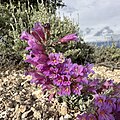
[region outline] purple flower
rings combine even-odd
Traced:
[[[33,36],[32,36],[28,33],[25,31],[23,31],[20,37],[21,40],[25,40],[28,41],[29,39],[33,39]]]
[[[99,82],[98,79],[93,79],[95,80],[89,81],[89,86],[92,87],[97,86]]]
[[[53,82],[55,85],[60,86],[61,86],[63,81],[63,77],[59,75],[58,74],[57,78],[54,79]]]
[[[78,83],[74,84],[72,86],[72,93],[77,94],[75,95],[80,95],[81,93],[82,88],[83,90],[83,86]]]
[[[60,53],[50,53],[49,56],[49,61],[46,63],[49,65],[56,65],[60,63],[63,63],[65,60],[64,56]]]
[[[34,36],[30,34],[25,31],[23,32],[22,33],[20,39],[25,40],[26,40],[29,46],[25,48],[27,49],[25,50],[34,50],[31,52],[36,52],[40,51],[43,52],[44,50],[43,46],[42,46]]]
[[[87,75],[91,73],[95,74],[93,73],[95,73],[92,69],[94,65],[93,64],[89,64],[89,62],[84,68],[84,73]]]
[[[87,114],[85,113],[81,115],[79,115],[81,114],[77,115],[77,120],[87,120]]]
[[[95,99],[95,105],[99,107],[101,107],[105,101],[106,100],[106,96],[102,95],[100,95],[96,94],[95,97],[94,101]]]
[[[120,120],[120,111],[117,112],[116,110],[114,113],[115,120]]]
[[[87,120],[97,120],[96,116],[94,114],[90,114],[87,116]]]
[[[48,59],[48,56],[45,54],[41,54],[37,55],[38,59],[38,63],[46,63]]]
[[[62,53],[56,53],[59,54],[59,60],[58,58],[59,63],[64,63],[65,62],[65,58]]]
[[[36,67],[38,70],[39,71],[43,74],[45,75],[43,76],[49,76],[50,74],[50,69],[49,71],[50,67],[46,64],[38,64]]]
[[[115,119],[111,113],[112,112],[112,108],[107,105],[104,103],[103,106],[100,107],[97,112],[98,112],[98,120],[115,120]]]
[[[78,34],[69,34],[64,37],[60,39],[61,44],[62,43],[66,43],[70,41],[79,41],[79,39],[77,35]]]
[[[110,88],[108,87],[113,87],[113,80],[108,80],[104,82],[103,85],[105,88],[106,89]]]
[[[25,62],[31,63],[32,65],[37,66],[38,64],[42,64],[46,62],[48,58],[47,55],[43,54],[35,54],[31,52],[30,51],[30,55],[27,55],[26,58]]]
[[[70,69],[71,75],[75,76],[76,78],[78,75],[83,76],[84,75],[83,71],[84,67],[81,65],[79,65],[75,63],[75,64],[72,65]]]
[[[32,78],[30,82],[33,84],[33,83],[37,85],[38,84],[44,84],[45,82],[45,78],[42,74],[41,76],[37,71],[32,71],[28,73],[28,74],[32,76]]]
[[[38,64],[34,59],[34,58],[30,56],[32,55],[27,55],[26,58],[25,62],[27,62],[33,65],[33,66],[37,66]]]
[[[76,79],[76,83],[77,82],[84,84],[88,84],[88,79],[85,77],[78,76]]]
[[[120,98],[118,98],[117,101],[117,111],[120,111]]]
[[[44,42],[45,38],[44,27],[42,26],[40,22],[36,22],[38,23],[35,23],[34,28],[32,30],[32,34],[37,40],[41,42],[42,39]]]
[[[99,82],[98,83],[98,79],[95,79],[91,81],[89,79],[88,87],[88,91],[92,92],[93,93],[97,94],[97,89],[96,88]]]
[[[29,46],[32,46],[34,42],[35,44],[36,40],[31,34],[30,34],[25,31],[23,31],[20,37],[21,40],[26,40],[27,41]],[[37,45],[37,44],[36,43],[36,45]]]
[[[59,75],[58,72],[58,68],[56,67],[50,67],[50,68],[49,72],[50,70],[49,78],[53,78],[53,79],[57,77]]]
[[[70,76],[70,70],[71,72],[70,67],[71,69],[72,65],[71,59],[66,59],[64,64],[63,64],[61,72],[63,73],[61,74],[67,74],[68,75],[69,74]]]
[[[107,98],[106,100],[106,104],[112,108],[114,111],[116,108],[116,98]]]
[[[43,85],[42,83],[42,90],[44,91],[53,89],[55,87],[51,84],[53,83],[51,81],[48,77]]]
[[[69,75],[62,75],[62,80],[63,78],[62,85],[66,86],[71,84],[70,77]]]
[[[70,86],[60,86],[59,89],[58,94],[64,96],[65,95],[69,96],[71,93],[71,91]]]

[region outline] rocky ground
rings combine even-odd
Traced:
[[[72,118],[73,116],[69,114],[68,113],[68,109],[66,103],[58,103],[58,101],[54,99],[50,102],[48,100],[48,96],[47,94],[43,95],[40,89],[40,87],[37,87],[30,84],[29,81],[31,79],[30,76],[26,77],[25,75],[24,77],[24,73],[22,70],[16,71],[15,70],[11,71],[7,70],[9,71],[3,72],[1,72],[0,77],[0,120],[67,120]]]
[[[116,82],[120,82],[120,69],[116,69],[112,70],[109,68],[102,66],[96,66],[92,69],[94,69],[95,73],[94,77],[102,77],[108,79],[112,79]]]
[[[75,119],[73,118],[78,114],[73,111],[73,113],[69,111],[67,106],[66,103],[60,103],[55,99],[53,99],[50,103],[48,100],[48,96],[47,94],[43,95],[41,92],[40,87],[38,87],[34,86],[29,83],[30,77],[30,76],[25,77],[24,74],[25,73],[21,70],[15,71],[17,70],[8,70],[5,72],[1,72],[0,75],[0,120],[66,120],[73,119],[71,120]],[[116,70],[112,71],[104,67],[94,67],[94,69],[96,73],[95,77],[100,76],[106,77],[111,79],[115,79],[115,81],[119,82],[120,80],[120,70]]]

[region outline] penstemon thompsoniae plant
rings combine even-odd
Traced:
[[[31,83],[42,86],[41,87],[43,92],[47,91],[50,94],[49,98],[51,101],[51,98],[56,96],[61,97],[61,96],[65,97],[68,103],[71,107],[73,109],[75,105],[79,106],[79,111],[80,109],[81,114],[77,116],[78,120],[84,119],[85,120],[118,120],[120,111],[120,93],[118,97],[118,90],[120,90],[120,85],[115,85],[112,80],[107,81],[107,80],[92,79],[89,78],[89,74],[94,74],[94,71],[92,70],[93,64],[80,65],[76,63],[73,63],[70,58],[65,58],[63,54],[59,52],[57,53],[53,51],[50,49],[51,45],[61,44],[66,44],[70,42],[77,42],[79,41],[79,37],[75,33],[69,34],[55,42],[51,40],[50,39],[50,25],[51,24],[47,23],[43,25],[38,22],[34,24],[34,28],[29,33],[25,31],[21,33],[21,39],[27,41],[28,47],[25,48],[27,49],[29,53],[26,57],[25,61],[31,64],[32,65],[32,69],[27,72],[27,75],[31,75],[32,77]]]

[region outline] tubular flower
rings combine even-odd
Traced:
[[[115,119],[111,113],[112,112],[112,108],[105,104],[99,108],[98,111],[98,120],[115,120]]]
[[[46,81],[44,76],[39,74],[39,73],[35,71],[30,71],[32,72],[27,73],[32,76],[32,78],[30,82],[36,84],[36,85],[40,84],[44,84],[45,82]]]
[[[113,85],[113,80],[107,80],[109,81],[105,81],[103,85],[105,88],[106,89],[110,88],[108,87],[113,87],[114,83]]]
[[[80,95],[81,93],[82,88],[83,90],[83,86],[77,83],[73,85],[72,86],[72,93],[77,94],[75,95]]]
[[[66,86],[71,84],[70,77],[69,75],[62,75],[63,81],[62,80],[62,85]]]
[[[60,86],[59,89],[58,94],[62,96],[66,95],[65,96],[67,95],[68,97],[71,93],[71,91],[70,86]]]
[[[27,41],[33,39],[33,36],[32,36],[28,33],[25,31],[23,31],[20,37],[21,40],[26,40]]]
[[[46,63],[49,65],[56,65],[60,63],[62,63],[66,60],[65,59],[61,53],[50,53],[49,56],[49,61]]]
[[[32,30],[32,34],[37,40],[41,42],[41,40],[45,41],[45,37],[44,28],[41,24],[42,23],[38,22],[36,24],[35,22],[34,28]]]
[[[106,100],[106,104],[112,108],[114,111],[116,108],[116,98],[107,98]]]
[[[87,116],[87,120],[97,120],[96,116],[94,114],[90,114]]]
[[[77,115],[77,120],[87,120],[87,115],[89,114],[85,113],[81,115]]]
[[[86,74],[87,75],[91,73],[94,74],[95,73],[92,69],[94,65],[93,64],[89,64],[89,63],[84,67],[84,71]]]
[[[75,63],[75,64],[72,65],[70,69],[71,73],[72,76],[76,77],[80,75],[81,76],[82,76],[84,75],[83,70],[85,68],[81,65],[79,65]]]
[[[99,94],[95,95],[95,105],[99,107],[101,107],[105,101],[106,100],[106,96],[102,95],[97,95]]]
[[[60,39],[61,44],[62,43],[66,43],[70,41],[77,41],[78,43],[79,39],[77,35],[77,34],[69,34],[64,37]]]
[[[120,111],[120,98],[118,99],[117,100],[117,111]]]
[[[58,75],[53,81],[54,84],[58,86],[62,86],[63,79],[62,76]]]

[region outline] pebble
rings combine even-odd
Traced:
[[[66,119],[71,119],[73,117],[71,115],[67,114],[63,117]]]
[[[64,117],[62,116],[58,119],[60,120],[64,120]]]
[[[60,111],[61,115],[66,115],[68,111],[68,107],[66,102],[63,102],[61,106]]]
[[[23,119],[28,117],[32,114],[34,113],[30,110],[25,112],[24,112],[21,117]]]
[[[26,106],[24,105],[20,105],[19,111],[22,113],[24,113],[26,110]]]
[[[39,99],[40,98],[43,96],[41,89],[35,91],[31,94],[34,96]]]
[[[41,114],[40,111],[38,111],[34,108],[33,107],[30,109],[34,112],[33,115],[36,119],[40,119],[41,118]]]

